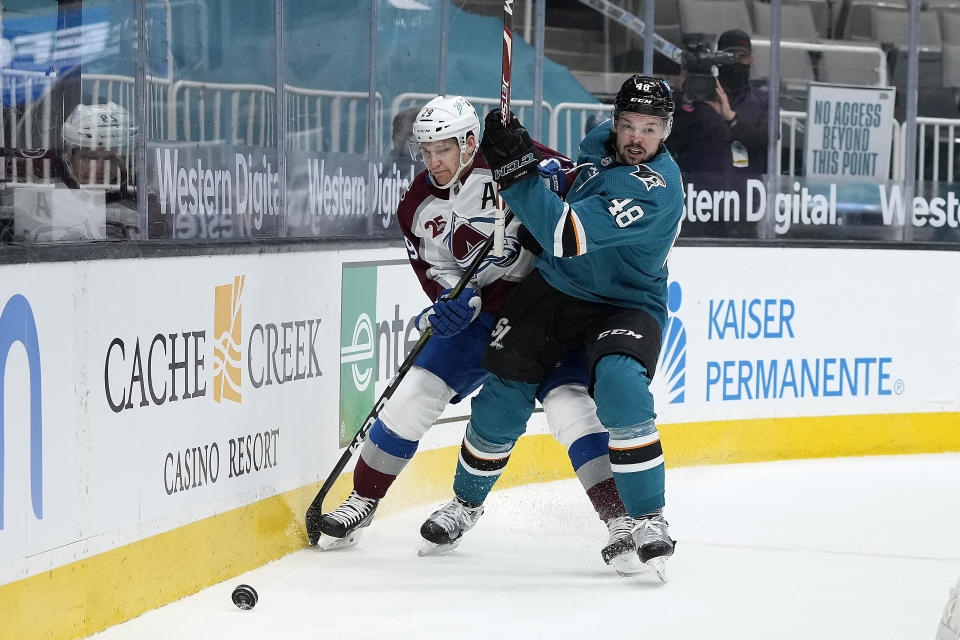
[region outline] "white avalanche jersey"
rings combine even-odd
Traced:
[[[453,288],[473,261],[487,238],[494,232],[496,204],[495,190],[491,172],[481,154],[477,153],[472,167],[464,171],[451,189],[439,189],[430,182],[426,170],[417,175],[398,207],[397,217],[404,236],[410,260],[425,292],[432,301],[437,300],[445,289]],[[481,292],[482,309],[497,315],[511,288],[532,270],[533,255],[521,247],[517,235],[520,224],[515,218],[506,228],[504,254],[500,259],[489,253],[470,284]]]

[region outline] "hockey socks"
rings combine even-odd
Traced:
[[[354,473],[354,487],[357,493],[365,498],[382,499],[399,474],[412,458],[417,450],[418,442],[404,439],[394,433],[378,418],[370,430],[368,436],[361,449]]]
[[[665,474],[664,459],[658,431],[652,419],[641,424],[625,428],[611,429],[609,448],[610,463],[617,488],[629,515],[635,518],[664,507],[664,494]]]
[[[614,480],[608,456],[609,436],[607,432],[587,434],[574,441],[567,450],[575,472],[600,519],[605,522],[627,514]]]
[[[527,422],[534,408],[536,385],[504,379],[492,374],[486,380],[480,392],[471,402],[472,418],[468,424],[460,452],[454,483],[455,494],[464,502],[477,505],[484,501],[504,469],[517,440],[525,432]]]
[[[488,442],[476,435],[472,428],[472,424],[468,423],[467,431],[461,446],[454,482],[454,492],[461,501],[474,505],[482,504],[505,468],[514,446],[514,442],[499,445]]]
[[[628,514],[635,518],[664,507],[664,489],[665,475],[663,454],[659,434],[654,421],[653,398],[649,390],[649,380],[642,364],[632,358],[620,355],[608,355],[600,359],[595,369],[596,377],[594,391],[598,417],[609,432],[609,456],[614,479]]]

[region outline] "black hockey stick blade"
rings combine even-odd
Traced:
[[[365,439],[386,403],[393,394],[433,334],[432,328],[427,328],[401,364],[387,388],[374,404],[368,415],[315,496],[305,514],[305,526],[310,545],[315,545],[321,536],[320,521],[323,514],[323,502],[343,470]],[[457,298],[480,268],[487,257],[494,242],[494,238],[491,234],[486,239],[473,261],[455,286],[448,295],[448,299]],[[514,214],[508,210],[504,224],[509,224]]]

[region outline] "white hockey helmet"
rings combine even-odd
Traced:
[[[131,150],[138,128],[129,112],[113,101],[101,104],[91,105],[80,104],[76,106],[63,124],[62,135],[65,148],[111,149],[126,154]]]
[[[135,137],[139,129],[129,111],[112,101],[105,103],[92,105],[78,104],[63,123],[62,134],[64,158],[69,169],[73,171],[71,163],[74,154],[80,150],[102,151],[110,163],[115,163],[122,174],[128,171],[127,163],[132,160]],[[115,180],[111,177],[107,186],[119,187],[123,177]]]
[[[420,144],[455,138],[460,149],[460,162],[458,170],[446,185],[437,185],[441,188],[448,188],[456,181],[463,169],[471,164],[478,148],[478,146],[464,163],[463,156],[467,153],[466,146],[468,137],[471,133],[478,143],[480,135],[480,125],[477,113],[469,101],[460,96],[438,96],[427,103],[419,112],[413,124],[414,141],[410,147],[415,160],[420,158]]]

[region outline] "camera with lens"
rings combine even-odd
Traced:
[[[724,51],[718,52],[714,50],[715,37],[710,34],[696,34],[692,33],[683,35],[682,46],[683,50],[682,63],[686,76],[684,91],[689,98],[694,101],[714,101],[718,99],[716,89],[717,67],[734,63],[734,53]]]

